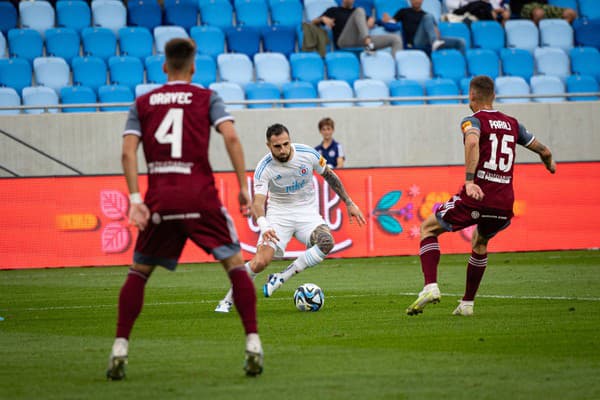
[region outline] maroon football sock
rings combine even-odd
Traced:
[[[138,271],[130,269],[126,280],[120,292],[118,310],[118,317],[116,337],[120,337],[128,339],[133,326],[142,309],[144,298],[144,291],[148,276]]]
[[[232,285],[234,303],[242,321],[246,334],[253,333],[257,333],[256,302],[256,294],[254,285],[243,265],[229,271],[229,275]]]
[[[427,237],[421,241],[419,254],[420,254],[421,265],[425,280],[425,285],[437,282],[437,270],[440,258],[440,250],[437,237]]]
[[[466,282],[466,286],[465,293],[463,299],[465,301],[473,301],[482,279],[487,265],[487,253],[481,255],[474,252],[472,252],[471,256],[468,263],[467,269]]]

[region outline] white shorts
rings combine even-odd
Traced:
[[[310,237],[312,233],[318,226],[327,224],[319,214],[313,214],[297,215],[291,213],[287,216],[282,216],[278,215],[272,216],[267,215],[266,219],[275,231],[279,239],[278,243],[268,242],[264,242],[260,234],[257,246],[266,245],[272,247],[275,251],[275,257],[283,257],[287,246],[290,240],[294,237],[306,246],[310,246]]]

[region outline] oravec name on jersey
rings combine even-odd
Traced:
[[[192,92],[158,92],[160,93],[155,93],[150,96],[149,103],[151,105],[157,105],[180,104],[192,104]]]

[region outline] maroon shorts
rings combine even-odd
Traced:
[[[458,231],[476,224],[478,232],[482,237],[489,239],[502,230],[508,227],[513,216],[512,210],[502,210],[475,208],[464,203],[457,194],[448,201],[443,204],[436,212],[437,221],[448,231]]]
[[[215,210],[165,215],[154,212],[146,229],[140,232],[135,246],[134,259],[135,263],[150,265],[159,265],[171,270],[175,269],[181,253],[188,238],[205,251],[219,260],[225,259],[236,254],[240,251],[240,247],[236,231],[232,220],[225,208]]]

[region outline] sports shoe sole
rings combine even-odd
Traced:
[[[440,302],[440,297],[435,297],[430,293],[428,293],[422,296],[421,296],[406,309],[406,312],[409,316],[421,314],[423,310],[427,304],[436,304]]]
[[[109,368],[106,373],[107,379],[114,380],[120,380],[124,379],[126,375],[125,372],[125,366],[127,363],[127,357],[115,357],[110,360]]]
[[[251,377],[255,377],[261,374],[263,370],[263,358],[262,354],[253,352],[246,351],[245,361],[244,368],[246,375]]]

